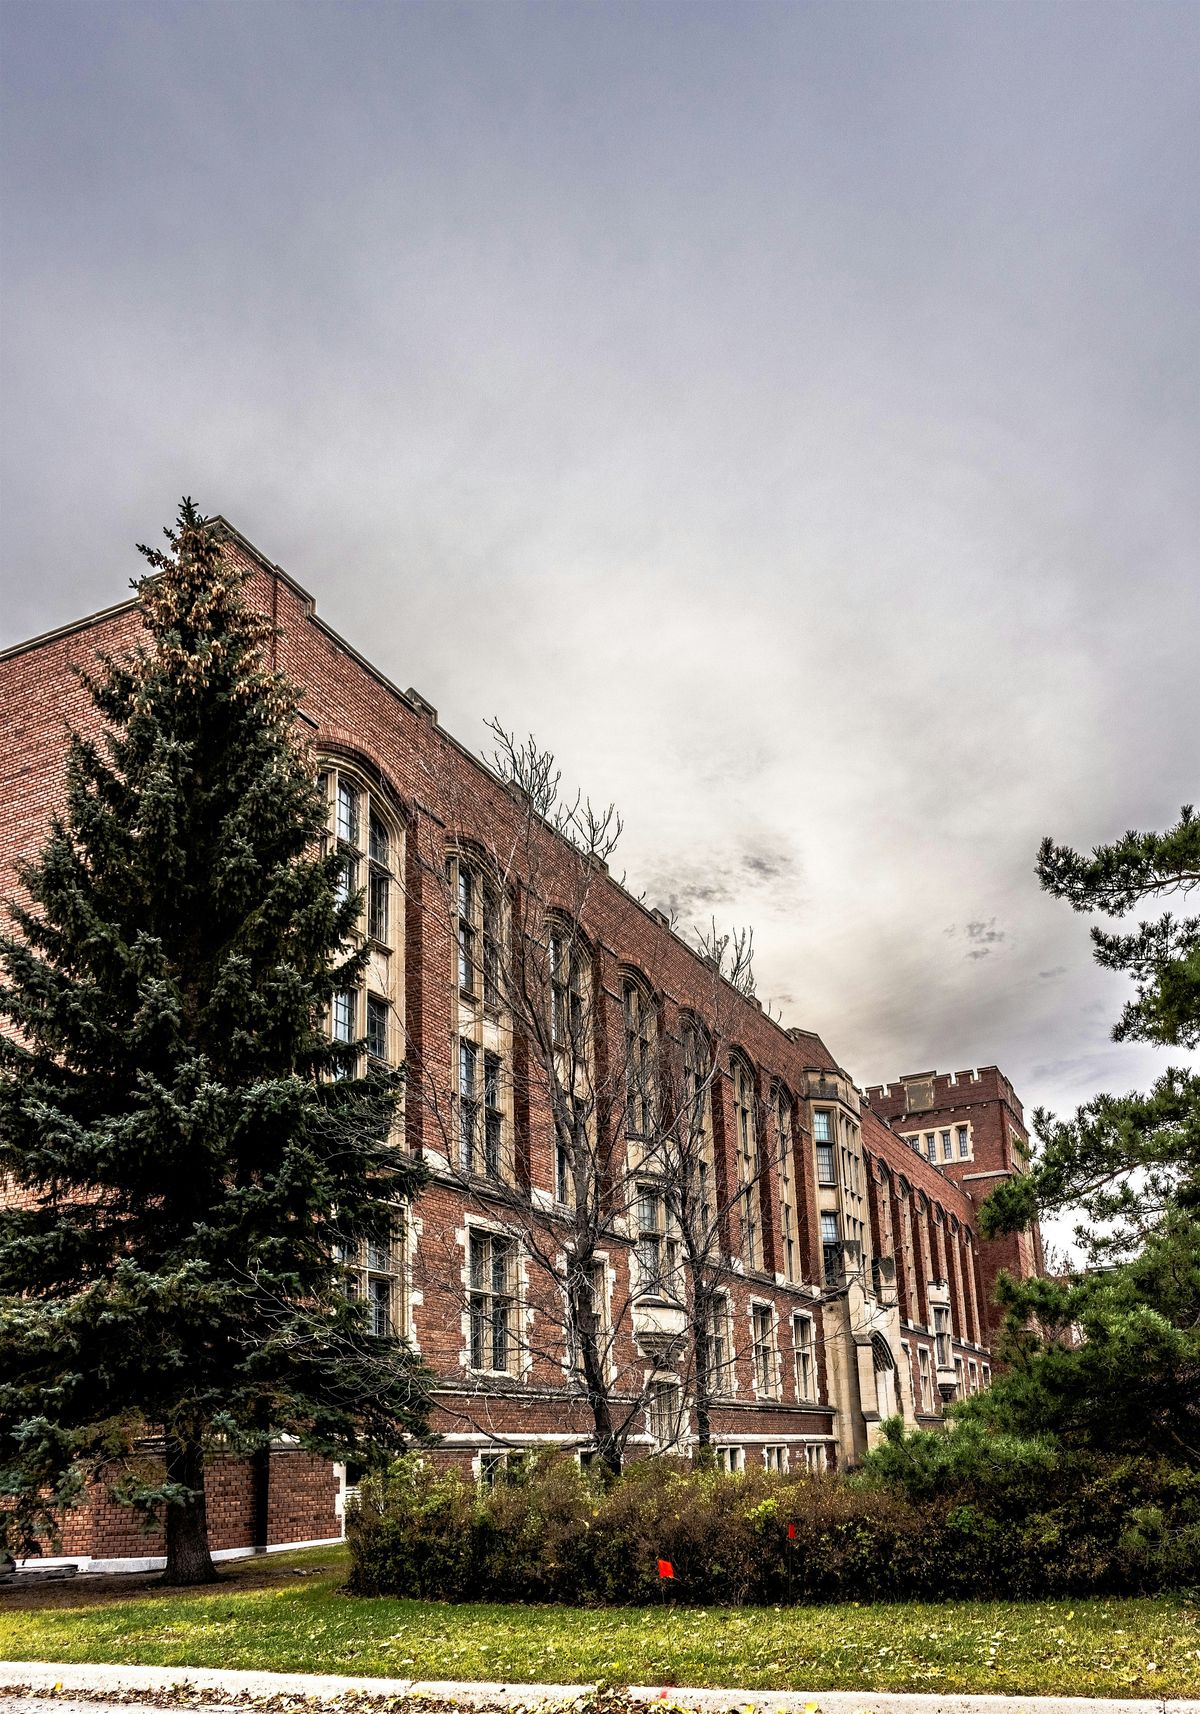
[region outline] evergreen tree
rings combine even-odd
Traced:
[[[205,1453],[261,1454],[281,1432],[324,1454],[365,1460],[401,1446],[425,1426],[428,1377],[402,1342],[370,1333],[364,1307],[350,1300],[340,1244],[376,1229],[420,1185],[420,1168],[393,1141],[399,1080],[357,1076],[361,1044],[334,1044],[321,1026],[331,995],[361,978],[367,953],[353,934],[360,900],[338,897],[339,856],[319,854],[326,812],[296,727],[297,691],[270,666],[271,623],[245,603],[239,573],[188,499],[164,552],[141,547],[151,570],[136,583],[147,640],[126,659],[106,659],[86,682],[104,729],[70,740],[65,807],[39,856],[20,872],[29,901],[10,906],[16,931],[0,940],[0,1019],[0,1173],[9,1175],[8,1205],[0,1212],[0,1503],[22,1541],[103,1470],[123,1472],[118,1489],[135,1504],[165,1512],[168,1582],[211,1579],[205,1506]],[[149,1434],[165,1440],[165,1470],[138,1451]]]
[[[1167,1069],[1146,1094],[1099,1095],[1063,1121],[1040,1109],[1033,1116],[1039,1148],[1033,1169],[1000,1188],[980,1212],[985,1236],[1023,1226],[1036,1214],[1079,1205],[1088,1218],[1076,1235],[1090,1261],[1111,1264],[1135,1256],[1150,1239],[1200,1215],[1200,1075],[1187,1067]],[[1129,832],[1115,844],[1099,847],[1088,857],[1045,839],[1039,854],[1038,873],[1044,887],[1080,911],[1126,916],[1144,900],[1188,894],[1200,884],[1200,819],[1185,805],[1178,825],[1164,834]],[[1115,1038],[1191,1049],[1200,1044],[1200,918],[1177,918],[1168,913],[1128,934],[1091,930],[1097,963],[1132,974],[1137,989],[1113,1031]]]
[[[1180,1463],[1200,1464],[1200,1077],[1190,1067],[1166,1069],[1146,1094],[1098,1095],[1065,1121],[1039,1110],[1033,1115],[1038,1147],[1031,1171],[999,1188],[980,1211],[985,1236],[1021,1227],[1035,1215],[1080,1206],[1087,1218],[1075,1231],[1089,1267],[1072,1280],[999,1281],[999,1297],[1009,1310],[1001,1351],[1009,1371],[962,1412],[1012,1434],[1050,1433],[1064,1446],[1110,1453],[1152,1450]],[[1178,825],[1163,834],[1132,832],[1086,857],[1046,839],[1038,856],[1042,885],[1080,910],[1124,917],[1145,900],[1188,894],[1200,883],[1200,822],[1186,805]],[[1115,1037],[1190,1049],[1200,1043],[1200,920],[1167,914],[1124,934],[1093,927],[1094,956],[1104,967],[1130,971],[1137,989],[1113,1031]]]

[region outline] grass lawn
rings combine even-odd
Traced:
[[[349,1598],[339,1589],[347,1567],[343,1549],[317,1549],[231,1565],[222,1584],[183,1594],[160,1590],[147,1579],[114,1579],[21,1592],[0,1589],[0,1659],[211,1666],[428,1678],[663,1684],[764,1688],[1183,1695],[1200,1693],[1200,1625],[1197,1607],[1180,1598],[804,1607],[792,1609],[701,1609],[682,1607],[594,1610]]]

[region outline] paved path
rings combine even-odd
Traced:
[[[240,1671],[206,1668],[0,1662],[0,1708],[8,1714],[108,1714],[117,1695],[126,1714],[140,1709],[157,1714],[180,1705],[190,1714],[201,1714],[203,1693],[213,1692],[213,1710],[237,1696],[253,1701],[301,1696],[318,1705],[339,1698],[419,1698],[428,1702],[499,1710],[571,1702],[589,1694],[593,1686],[417,1680]],[[648,1687],[630,1687],[629,1700],[710,1714],[912,1714],[1200,1714],[1200,1700],[846,1692],[774,1692]],[[171,1702],[171,1691],[184,1692],[179,1705]],[[55,1698],[28,1694],[55,1690]]]

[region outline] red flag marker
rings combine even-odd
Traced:
[[[668,1559],[659,1558],[657,1561],[657,1567],[660,1580],[673,1580],[675,1575],[672,1563]]]
[[[789,1540],[794,1540],[796,1537],[796,1525],[790,1521],[787,1526],[787,1535]]]

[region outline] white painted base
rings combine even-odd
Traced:
[[[53,1557],[49,1556],[17,1559],[18,1568],[53,1568],[75,1565],[79,1572],[108,1575],[145,1572],[164,1569],[166,1564],[165,1555],[139,1557],[99,1558],[87,1555]],[[310,1548],[340,1545],[343,1537],[337,1537],[269,1544],[265,1550],[269,1554]],[[253,1557],[263,1551],[254,1547],[241,1547],[212,1551],[214,1563]]]

